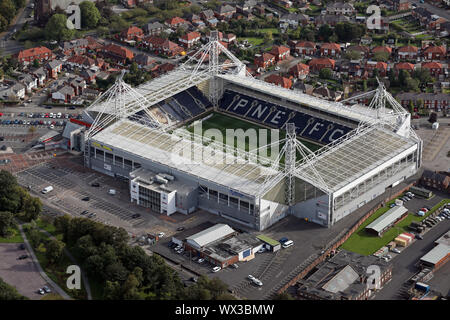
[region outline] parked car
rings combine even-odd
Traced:
[[[256,285],[261,287],[262,285],[263,287],[263,283],[258,279],[253,279],[255,280],[252,280],[255,285],[256,283]]]
[[[282,245],[283,244],[289,240],[288,238],[284,237],[279,240],[279,241]]]
[[[20,256],[19,255],[18,260],[22,260],[28,258],[28,256],[29,255],[25,254]]]
[[[267,250],[265,249],[267,248],[263,247],[261,248],[256,252],[261,253],[263,253]]]
[[[205,261],[204,258],[200,258],[200,260],[199,258],[197,262],[200,264],[204,262]]]
[[[23,243],[19,245],[19,249],[22,250],[26,249],[25,248],[25,246]]]
[[[212,272],[215,273],[221,270],[221,267],[217,266],[216,266],[212,268]]]
[[[133,219],[139,218],[141,215],[138,213],[136,213],[131,216]]]
[[[96,216],[96,213],[90,213],[88,216],[88,218],[92,218]]]
[[[100,184],[97,182],[95,182],[90,185],[93,187],[100,187]]]
[[[45,286],[42,288],[45,292],[46,293],[51,293],[51,289],[47,286]]]
[[[395,253],[399,254],[402,252],[400,250],[396,248],[392,248],[391,251]]]
[[[80,200],[85,201],[89,201],[90,199],[90,197],[88,196],[84,197]]]
[[[89,213],[87,210],[83,210],[85,211],[81,212],[81,215],[85,215]]]
[[[158,232],[158,237],[161,238],[165,236],[165,233],[164,232],[160,232],[159,234]]]
[[[39,288],[38,291],[39,294],[44,295],[45,293],[45,291],[41,288]]]
[[[290,247],[294,245],[294,242],[291,240],[289,240],[282,244],[282,247],[285,248],[285,249]]]
[[[423,236],[419,234],[416,233],[415,236],[415,238],[419,240],[423,240]]]
[[[175,230],[180,231],[182,231],[186,229],[183,227],[179,227]]]
[[[196,277],[191,277],[190,280],[191,281],[195,283],[197,283],[198,282],[198,278]]]
[[[392,208],[396,206],[395,202],[394,204],[393,202],[390,206],[389,204],[389,208]]]
[[[240,267],[235,263],[231,265],[232,268],[237,269]]]

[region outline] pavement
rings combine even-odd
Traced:
[[[450,220],[446,219],[436,225],[424,235],[424,239],[416,241],[402,251],[402,253],[392,260],[393,266],[393,273],[392,280],[376,293],[375,300],[395,300],[402,299],[401,293],[404,283],[413,276],[420,271],[417,265],[420,258],[431,250],[435,246],[434,241],[438,239],[443,234],[449,230],[450,226]],[[445,277],[445,271],[442,276],[438,274],[438,279],[440,278],[445,281],[447,288],[450,283],[450,279],[447,272],[447,277]]]

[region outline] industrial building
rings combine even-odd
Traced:
[[[379,259],[373,256],[364,256],[344,250],[340,250],[335,256],[318,266],[316,271],[298,282],[297,293],[299,299],[312,300],[368,300],[374,291],[382,288],[392,277],[392,264]],[[374,266],[378,267],[380,271],[379,278],[374,278],[371,284],[366,283],[371,280],[368,275],[368,270],[369,266]]]
[[[442,267],[446,263],[450,260],[450,231],[449,231],[443,235],[435,241],[436,246],[430,251],[421,258],[420,261],[421,265],[432,268],[435,271]]]
[[[85,166],[105,174],[130,181],[130,201],[152,208],[156,212],[169,215],[176,211],[185,214],[202,209],[252,229],[264,230],[289,214],[326,227],[330,227],[365,204],[416,173],[421,163],[422,142],[410,127],[410,116],[381,85],[377,90],[365,93],[373,99],[369,106],[325,101],[294,90],[285,89],[254,78],[246,72],[245,65],[219,43],[212,32],[211,41],[178,68],[134,89],[120,79],[83,113],[83,121],[90,124],[85,136]],[[233,148],[217,141],[212,142],[188,132],[184,127],[209,116],[212,112],[230,116],[271,129],[282,129],[288,134],[278,142],[283,146],[278,157],[273,159]],[[298,138],[324,146],[313,153]],[[163,209],[162,195],[167,196],[170,209]],[[297,160],[297,153],[303,156]]]
[[[380,236],[390,228],[407,216],[409,210],[402,206],[395,206],[367,226],[366,226],[365,230],[370,233]]]

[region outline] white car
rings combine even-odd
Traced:
[[[165,233],[164,232],[160,232],[159,234],[158,232],[158,237],[161,238],[165,236]]]
[[[263,253],[267,250],[263,247],[261,248],[256,252],[261,253]]]
[[[206,260],[204,258],[200,258],[197,262],[200,264],[204,262]]]
[[[217,267],[212,268],[212,272],[215,273],[221,270],[221,267],[215,266]]]
[[[248,275],[247,278],[253,281],[253,280],[257,279],[252,275]]]
[[[392,248],[391,251],[395,253],[399,254],[402,252],[400,250],[396,248]]]
[[[277,65],[274,69],[275,71],[279,71],[280,69],[279,65],[278,67]]]
[[[253,279],[255,280],[252,280],[255,285],[256,283],[256,285],[261,287],[262,285],[263,287],[263,283],[258,279]]]

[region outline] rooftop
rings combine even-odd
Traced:
[[[396,221],[404,214],[409,211],[403,206],[395,206],[389,210],[377,219],[371,223],[367,226],[366,225],[366,229],[371,229],[379,233],[380,232],[384,229],[389,226]]]

